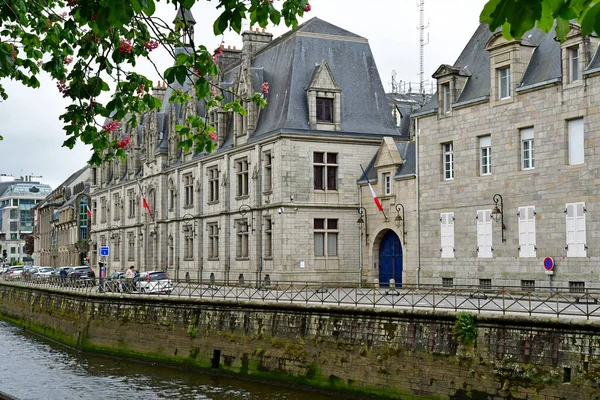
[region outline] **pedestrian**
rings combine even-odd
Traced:
[[[189,272],[186,272],[185,277],[186,284],[187,283],[191,282],[190,281],[190,276]]]
[[[134,275],[134,270],[135,268],[132,264],[129,269],[128,269],[125,274],[127,288],[131,293],[133,286],[132,287],[132,282]]]

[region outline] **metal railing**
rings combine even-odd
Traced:
[[[529,289],[515,286],[492,287],[462,286],[445,287],[436,285],[404,285],[400,288],[380,287],[375,285],[359,287],[353,282],[276,282],[258,287],[251,284],[213,281],[180,282],[174,281],[153,283],[143,289],[143,283],[135,282],[128,286],[124,280],[115,281],[83,278],[68,279],[59,277],[37,278],[12,277],[7,275],[0,275],[0,284],[11,284],[113,296],[133,295],[142,296],[158,295],[181,298],[220,300],[243,302],[278,303],[354,307],[366,307],[382,309],[445,311],[455,312],[464,311],[485,314],[548,316],[559,318],[566,317],[588,319],[600,318],[600,289],[544,288]]]

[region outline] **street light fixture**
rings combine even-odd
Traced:
[[[191,214],[188,213],[183,216],[182,220],[184,223],[182,230],[186,237],[196,236],[195,228],[196,220],[195,222],[195,217]]]
[[[503,197],[499,194],[494,194],[493,199],[495,206],[491,213],[491,217],[497,222],[501,222],[502,243],[507,242],[504,236],[504,232],[506,228],[503,221]]]
[[[397,211],[397,215],[395,219],[395,224],[399,229],[402,224],[403,242],[404,247],[406,244],[406,237],[407,233],[405,229],[405,212],[404,207],[401,203],[397,203],[395,207],[396,211]],[[400,215],[400,211],[402,211],[402,215]]]
[[[254,218],[253,213],[254,209],[249,205],[245,204],[243,204],[239,207],[238,211],[239,213],[243,218],[249,211],[250,213],[250,225],[252,234],[254,234]],[[246,223],[246,228],[248,228],[248,226]]]
[[[358,211],[360,215],[358,220],[356,220],[362,235],[363,227],[364,225],[365,235],[365,245],[368,246],[368,240],[369,234],[368,230],[367,213],[365,207],[360,206],[359,208],[358,206]]]

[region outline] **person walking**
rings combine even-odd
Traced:
[[[134,275],[134,270],[135,268],[132,264],[128,270],[127,270],[125,274],[127,289],[131,292],[133,288],[132,283],[132,282]]]

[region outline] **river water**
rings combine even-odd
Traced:
[[[342,399],[348,397],[274,385],[265,383],[248,381],[196,371],[189,371],[109,358],[82,353],[51,342],[0,320],[0,392],[22,399],[47,400],[80,399],[84,400],[119,399],[151,399],[272,400],[311,400]]]

